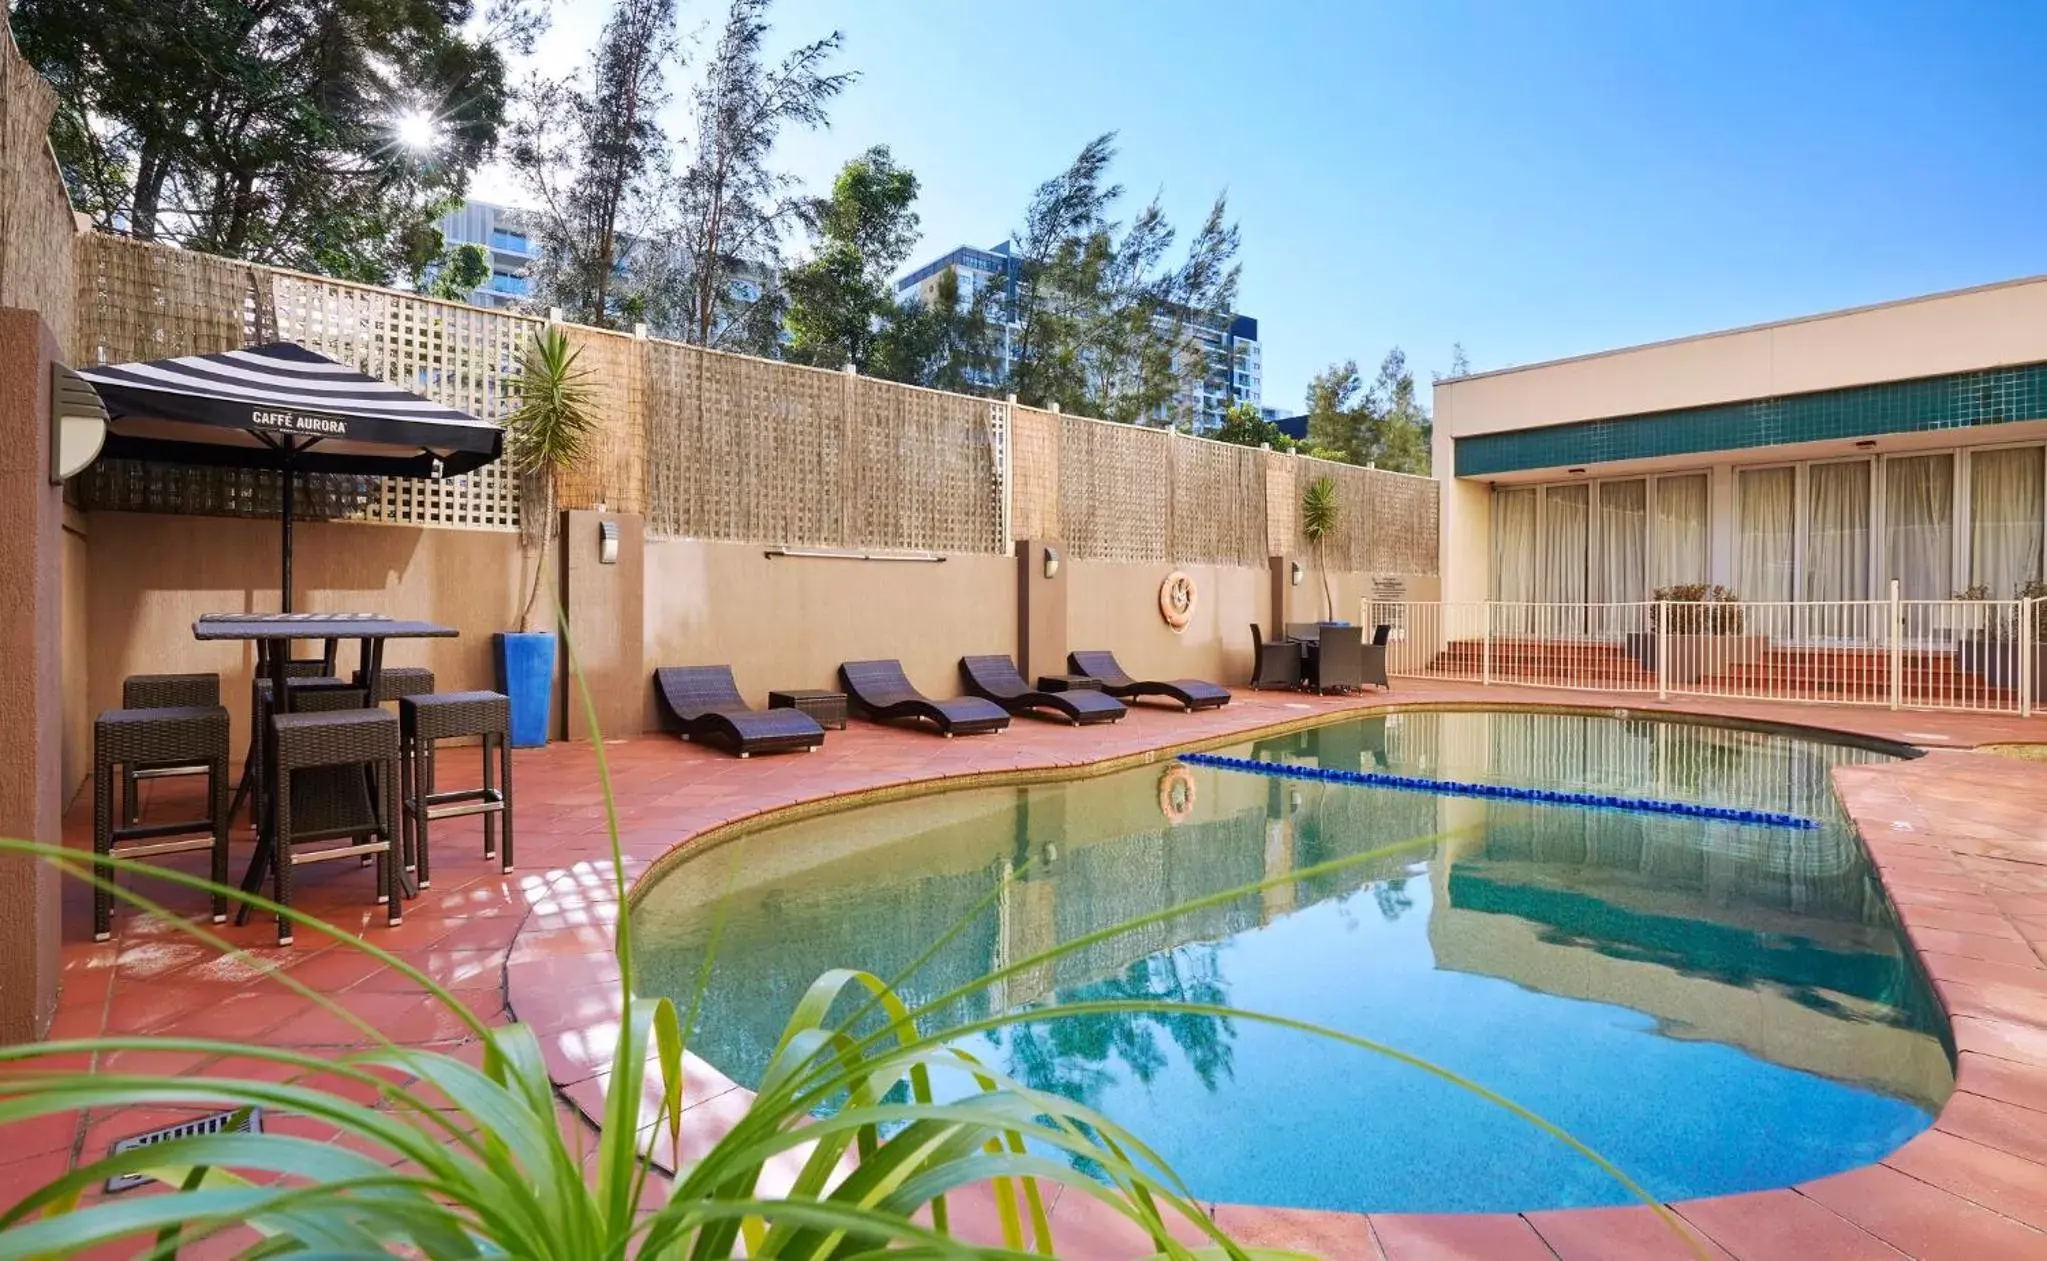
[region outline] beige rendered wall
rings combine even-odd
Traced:
[[[836,666],[847,659],[900,658],[912,682],[928,694],[945,698],[959,694],[957,662],[962,654],[1016,651],[1016,562],[1009,556],[954,555],[939,563],[798,557],[767,558],[763,545],[649,538],[645,553],[644,662],[649,678],[642,681],[647,728],[656,727],[650,672],[661,666],[730,664],[743,695],[760,706],[771,689],[836,687]]]
[[[118,706],[122,679],[131,673],[219,671],[238,756],[247,739],[248,686],[254,651],[243,645],[195,642],[191,625],[202,612],[271,611],[278,607],[279,528],[275,521],[101,512],[89,514],[90,556],[83,642],[66,642],[66,654],[83,650],[89,663],[88,710]],[[381,612],[436,621],[460,631],[456,639],[393,641],[386,652],[386,664],[430,666],[443,690],[493,687],[492,634],[516,627],[525,568],[514,534],[339,523],[300,523],[296,529],[295,564],[296,607],[313,610]],[[543,592],[536,624],[552,626],[551,603]],[[340,667],[345,675],[356,666],[345,651]]]
[[[90,564],[88,522],[86,515],[66,505],[64,512],[61,564],[60,660],[63,727],[61,762],[63,795],[67,805],[90,776],[92,722],[97,711],[91,708],[90,669],[87,649],[89,637]]]
[[[1269,620],[1270,592],[1267,571],[1262,568],[1185,565],[1177,567],[1192,577],[1198,591],[1189,625],[1177,633],[1164,622],[1159,609],[1159,587],[1176,566],[1160,563],[1072,562],[1068,592],[1068,642],[1071,649],[1110,649],[1131,675],[1156,678],[1197,677],[1224,683],[1240,683],[1249,677],[1251,666],[1249,623]]]
[[[1434,394],[1436,435],[1441,439],[1604,417],[1642,413],[2047,360],[2047,276],[1490,373],[1437,384]],[[1438,458],[1435,467],[1447,471],[1450,463]]]

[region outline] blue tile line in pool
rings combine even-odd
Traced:
[[[1522,787],[1308,766],[1192,752],[1178,757],[1184,763],[1281,777],[1459,796],[1513,800],[1711,819],[1750,825],[1815,830],[1820,826],[1816,820],[1791,814],[1640,797]]]

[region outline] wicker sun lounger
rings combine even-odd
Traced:
[[[1072,651],[1067,659],[1072,672],[1097,679],[1109,695],[1127,701],[1153,696],[1167,696],[1188,711],[1221,707],[1231,700],[1228,690],[1211,682],[1186,678],[1167,681],[1134,679],[1121,668],[1111,651]]]
[[[754,709],[748,706],[737,689],[730,668],[725,666],[664,667],[655,671],[656,692],[663,715],[663,727],[691,739],[708,739],[726,745],[741,758],[757,753],[798,749],[815,750],[824,742],[824,730],[812,717],[794,708]]]
[[[972,696],[937,701],[918,692],[910,683],[900,663],[896,659],[844,662],[839,668],[839,677],[855,712],[874,721],[930,719],[944,736],[1001,731],[1011,722],[1009,713],[987,699]]]
[[[1062,718],[1074,725],[1116,722],[1127,714],[1127,708],[1119,701],[1099,691],[1079,690],[1054,693],[1033,689],[1018,672],[1012,658],[1006,655],[974,655],[962,657],[959,666],[963,685],[969,694],[989,699],[1013,714]]]

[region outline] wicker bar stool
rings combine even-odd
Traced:
[[[429,825],[433,820],[482,814],[485,858],[500,857],[501,873],[513,872],[512,760],[509,736],[509,701],[505,695],[487,690],[406,697],[399,701],[404,756],[402,802],[405,854],[416,869],[420,888],[430,887]],[[482,749],[482,787],[441,793],[435,790],[436,743],[443,739],[479,737]],[[504,838],[500,856],[494,825],[501,814]],[[498,783],[493,783],[493,752],[497,759]]]
[[[219,704],[219,675],[209,673],[185,673],[181,674],[138,675],[124,678],[122,708],[129,709],[212,707]],[[140,822],[137,780],[207,774],[207,765],[201,763],[122,766],[122,818],[128,826]]]
[[[435,687],[435,677],[431,669],[423,667],[383,667],[379,672],[379,684],[371,703],[379,704],[398,700],[404,697],[431,694]],[[360,688],[364,686],[364,673],[359,669],[353,676],[353,686]]]
[[[219,887],[229,883],[227,787],[228,781],[228,710],[212,706],[107,710],[99,715],[94,725],[94,851],[96,859],[114,855],[122,842],[156,842],[128,846],[118,857],[140,858],[205,849],[212,850],[211,880]],[[124,780],[140,766],[205,766],[208,777],[208,817],[142,826],[115,824],[113,793],[117,765]],[[96,886],[94,896],[94,937],[97,942],[111,937],[112,889]],[[227,915],[227,895],[218,888],[213,896],[213,922],[223,922]],[[97,864],[97,875],[109,884],[115,877],[111,865]]]
[[[294,868],[299,864],[346,857],[373,856],[377,859],[378,902],[387,904],[390,925],[403,922],[395,849],[400,742],[397,717],[379,708],[357,708],[274,713],[269,719],[267,781],[275,785],[274,900],[283,907],[291,906]],[[305,842],[346,838],[351,843],[300,853],[294,847]],[[292,920],[279,915],[279,945],[290,945],[293,939]]]
[[[252,719],[242,775],[236,787],[229,811],[230,819],[238,812],[244,800],[253,799],[250,818],[253,827],[263,808],[259,790],[264,766],[264,739],[271,710],[272,680],[259,674],[252,679],[250,711]],[[316,673],[319,662],[294,662],[287,666],[287,685],[293,696],[291,711],[316,711],[361,707],[363,694],[341,678]]]

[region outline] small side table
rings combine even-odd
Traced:
[[[809,715],[823,727],[835,730],[844,730],[847,724],[847,699],[844,693],[828,690],[794,689],[769,691],[769,708],[793,708]]]
[[[1100,680],[1090,676],[1069,674],[1041,675],[1037,681],[1037,690],[1047,692],[1078,691],[1082,690],[1095,691],[1103,690]]]

